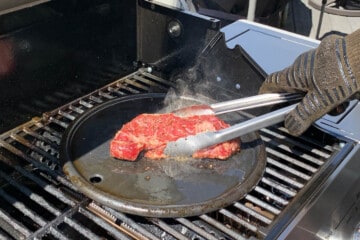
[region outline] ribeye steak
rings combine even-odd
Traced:
[[[176,140],[179,138],[207,131],[216,131],[228,127],[229,125],[214,115],[204,115],[184,117],[180,117],[172,113],[164,114],[141,114],[122,126],[110,143],[110,156],[124,160],[134,161],[142,151],[145,151],[144,157],[152,159],[159,159],[166,158],[164,151],[167,142]],[[240,150],[239,138],[197,151],[191,156],[194,158],[205,158],[226,159]]]

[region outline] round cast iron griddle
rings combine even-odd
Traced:
[[[124,123],[128,122],[141,113],[154,113],[163,107],[164,94],[140,94],[117,99],[111,100],[90,110],[82,115],[70,125],[63,137],[60,152],[60,157],[64,172],[75,186],[84,194],[98,202],[124,212],[149,217],[181,217],[198,215],[219,209],[239,200],[255,186],[261,178],[265,168],[266,160],[265,148],[257,133],[249,134],[241,137],[241,151],[225,161],[212,159],[174,159],[152,160],[141,157],[136,161],[132,162],[114,159],[109,154],[109,144],[111,140]]]

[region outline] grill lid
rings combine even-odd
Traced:
[[[164,159],[158,161],[142,158],[135,162],[122,161],[114,159],[109,155],[109,144],[111,139],[122,125],[141,113],[151,113],[161,109],[165,94],[141,94],[112,100],[98,106],[84,114],[72,124],[64,134],[61,146],[60,156],[64,171],[72,182],[85,194],[103,204],[125,212],[144,216],[157,217],[178,217],[198,215],[215,210],[228,205],[240,199],[252,189],[259,181],[265,169],[266,156],[264,146],[257,133],[247,134],[241,138],[241,151],[225,161],[209,159],[188,159],[184,160]]]

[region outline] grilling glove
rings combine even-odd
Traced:
[[[293,136],[300,136],[312,123],[357,93],[360,89],[360,29],[344,37],[331,35],[323,39],[319,46],[315,49],[302,54],[296,59],[292,65],[281,71],[270,74],[265,80],[260,88],[259,93],[277,92],[302,92],[306,94],[300,103],[285,118],[285,126]]]

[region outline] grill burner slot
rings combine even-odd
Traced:
[[[314,177],[326,170],[328,166],[338,164],[337,154],[349,148],[352,143],[345,143],[342,149],[334,148],[335,144],[339,144],[339,140],[330,138],[322,143],[310,137],[293,138],[281,127],[273,127],[261,130],[260,133],[265,143],[268,156],[266,171],[260,183],[244,198],[228,207],[212,213],[190,218],[163,219],[147,218],[123,214],[105,206],[96,206],[97,211],[108,216],[105,218],[99,217],[89,205],[91,200],[78,193],[65,177],[58,165],[58,150],[61,136],[70,123],[87,110],[110,99],[131,94],[150,92],[163,92],[171,87],[172,83],[151,74],[143,69],[133,73],[81,98],[32,120],[0,136],[0,237],[19,239],[23,238],[64,239],[71,238],[88,239],[130,239],[134,238],[143,239],[234,239],[264,238],[278,222],[279,216],[297,210],[291,204],[304,195]]]

